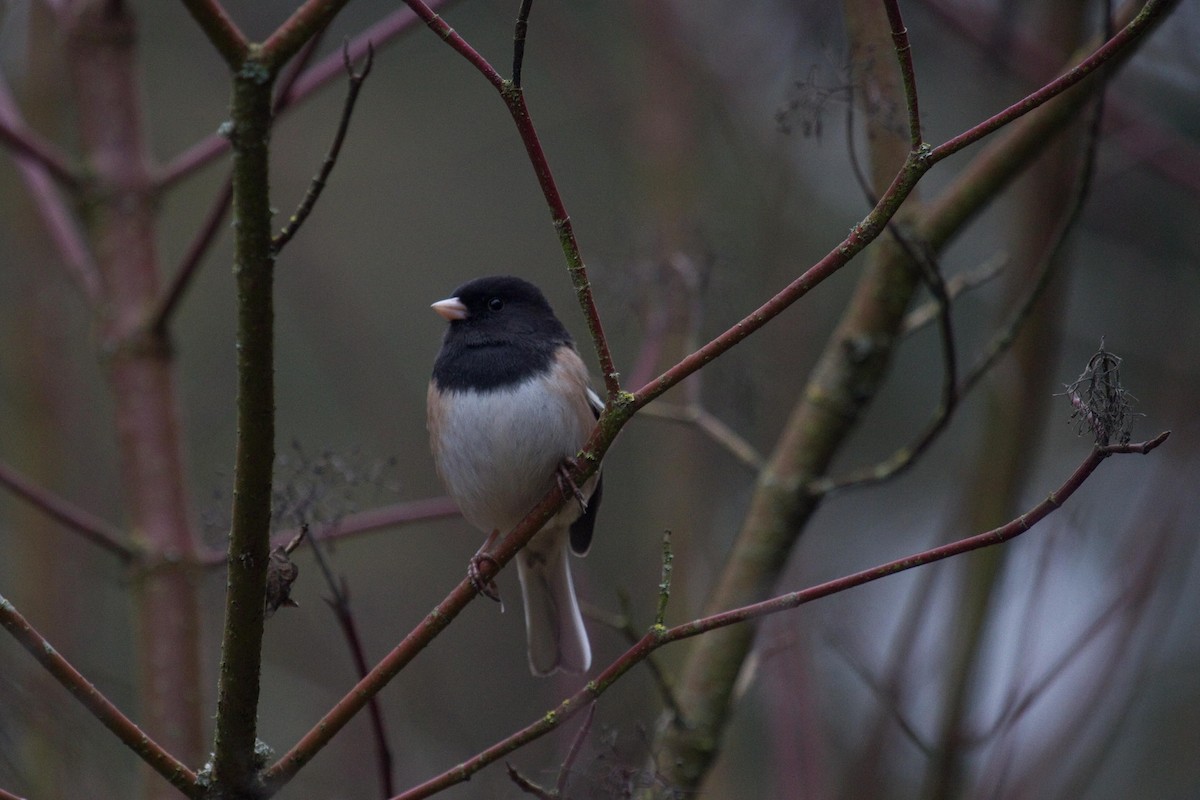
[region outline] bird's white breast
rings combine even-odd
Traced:
[[[499,529],[504,532],[513,527],[554,484],[556,468],[562,460],[576,454],[590,432],[594,421],[582,387],[577,380],[550,382],[550,392],[544,377],[531,379],[514,386],[485,392],[463,391],[443,391],[436,414],[431,414],[430,423],[441,443],[435,450],[435,465],[467,521],[484,531]],[[567,503],[560,514],[569,514],[572,520],[579,512],[576,503]]]

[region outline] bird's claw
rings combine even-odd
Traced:
[[[470,560],[467,573],[472,585],[476,592],[490,599],[499,603],[501,599],[494,579],[489,578],[485,579],[481,571],[481,565],[485,562],[490,563],[492,571],[495,572],[499,570],[499,564],[491,555],[481,551],[475,554]]]
[[[579,505],[582,513],[587,513],[587,500],[570,475],[570,470],[578,464],[574,458],[568,458],[558,465],[556,475],[560,488],[565,494],[572,494]]]

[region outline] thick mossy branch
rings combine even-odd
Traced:
[[[219,679],[213,775],[220,796],[253,791],[258,781],[259,764],[255,752],[266,578],[269,555],[272,472],[274,454],[273,311],[273,268],[268,147],[271,118],[272,76],[253,54],[234,75],[231,129],[234,157],[233,168],[237,310],[237,358],[238,380],[234,500],[229,545],[227,598]]]

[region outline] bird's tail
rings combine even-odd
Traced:
[[[567,530],[542,530],[517,556],[518,574],[522,590],[527,631],[528,654],[531,670],[536,675],[548,675],[560,669],[572,673],[583,673],[589,668],[591,660],[590,646],[575,594],[568,558]]]

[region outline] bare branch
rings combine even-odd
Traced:
[[[353,514],[322,529],[317,535],[325,542],[340,540],[367,533],[412,523],[436,520],[457,516],[459,512],[457,507],[448,497],[441,496],[425,499],[402,502]],[[213,550],[199,558],[200,567],[211,568],[223,566],[227,560],[226,552]],[[295,529],[280,532],[272,538],[271,547],[283,545],[295,537],[299,531]]]
[[[514,47],[512,77],[512,85],[516,88],[521,88],[521,76],[529,16],[533,0],[521,0],[514,32]]]
[[[900,10],[898,0],[883,0],[891,29],[894,47],[899,63],[907,108],[911,149],[915,151],[923,147],[915,72],[907,29],[904,24]]]
[[[232,176],[225,179],[199,230],[190,243],[178,268],[167,289],[148,318],[147,327],[161,334],[165,333],[167,324],[177,307],[196,272],[204,256],[209,251],[229,214],[233,191]]]
[[[741,464],[754,472],[760,471],[766,463],[763,455],[750,443],[723,421],[701,406],[690,404],[684,405],[656,402],[641,410],[643,415],[686,424],[695,427],[736,459]]]
[[[504,80],[489,63],[422,0],[405,0],[408,6],[440,37],[479,71],[500,94],[516,126],[548,206],[566,259],[569,272],[592,339],[607,392],[609,405],[616,401],[621,391],[621,386],[587,276],[587,271],[572,225],[520,87]],[[598,458],[598,454],[584,446],[589,458]],[[600,420],[600,427],[610,423],[607,414]]]
[[[344,578],[336,579],[323,553],[323,544],[318,538],[310,537],[312,551],[325,580],[331,596],[325,600],[333,612],[349,648],[357,675],[360,680],[369,672],[368,663],[349,600],[349,592]],[[375,747],[377,770],[383,797],[391,797],[394,793],[392,770],[393,758],[380,704],[377,697],[372,697],[368,705],[368,710]]]
[[[1023,98],[999,113],[930,150],[927,156],[934,164],[978,141],[1073,87],[1123,52],[1127,52],[1126,45],[1139,38],[1160,22],[1179,0],[1146,0],[1144,5],[1133,1],[1134,6],[1141,5],[1140,10],[1127,25],[1110,37],[1090,55],[1058,78]]]
[[[230,68],[237,71],[248,53],[249,43],[245,36],[228,15],[219,0],[182,0],[185,6]]]
[[[1130,445],[1114,445],[1094,448],[1066,481],[1046,498],[1024,514],[998,528],[851,574],[795,592],[695,620],[663,630],[653,629],[582,688],[533,723],[447,771],[397,796],[394,800],[420,800],[469,779],[481,769],[554,729],[587,708],[623,675],[660,647],[718,629],[798,607],[819,599],[917,567],[1009,541],[1021,535],[1063,505],[1110,455],[1128,453],[1149,453],[1168,439],[1169,431],[1153,439]]]
[[[135,551],[123,541],[125,535],[116,527],[35,484],[7,465],[0,462],[0,483],[14,493],[85,539],[115,555],[125,564],[132,563],[136,557]]]
[[[35,164],[67,190],[78,190],[81,185],[80,177],[70,163],[69,159],[58,147],[35,132],[16,113],[15,107],[11,102],[11,98],[6,96],[0,103],[0,143],[10,148],[16,156],[23,157]]]
[[[195,774],[166,751],[126,716],[44,639],[7,599],[0,595],[0,624],[65,688],[106,727],[151,768],[188,797],[200,797]]]
[[[27,155],[18,153],[15,157],[16,164],[39,212],[41,219],[63,260],[69,275],[79,287],[88,302],[93,308],[101,303],[102,291],[99,269],[77,221],[51,180],[52,176],[45,163]],[[0,76],[0,121],[11,127],[19,120],[16,104],[6,82]]]
[[[353,111],[360,90],[373,65],[374,51],[372,46],[368,43],[367,57],[361,72],[355,72],[349,54],[348,44],[343,45],[343,56],[345,68],[349,79],[348,90],[339,124],[335,136],[318,173],[312,180],[304,198],[296,211],[282,230],[273,239],[271,245],[273,252],[277,254],[292,238],[312,211],[334,167],[346,136]]]
[[[228,151],[231,145],[227,137],[218,132],[206,137],[175,157],[158,173],[157,181],[160,188],[168,187],[197,171]],[[276,118],[343,73],[342,53],[334,52],[297,76],[289,92],[281,88],[287,84],[282,81],[275,111]],[[408,8],[401,8],[387,16],[351,40],[348,46],[351,60],[356,61],[364,56],[371,42],[381,48],[398,36],[412,28],[419,20]],[[436,8],[449,4],[453,0],[434,0],[429,4]]]

